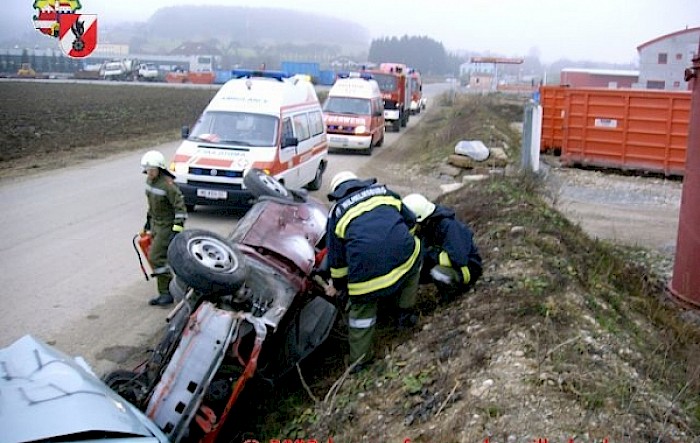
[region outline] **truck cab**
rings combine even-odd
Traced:
[[[405,127],[409,121],[411,96],[410,91],[410,82],[408,81],[406,65],[397,63],[381,63],[379,70],[374,70],[364,71],[371,74],[378,84],[381,91],[384,104],[384,113],[385,121],[387,125],[391,124],[395,132],[399,132],[401,127]]]

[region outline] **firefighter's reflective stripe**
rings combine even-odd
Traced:
[[[347,228],[354,219],[367,212],[379,206],[386,205],[392,206],[400,211],[402,202],[401,200],[390,196],[375,196],[350,208],[338,221],[335,228],[335,235],[339,238],[344,239]]]
[[[452,268],[452,264],[446,251],[441,251],[438,258],[438,265]],[[464,266],[460,268],[463,281],[464,284],[468,284],[471,278],[470,272],[468,266]]]
[[[176,219],[180,219],[182,220],[187,219],[187,213],[177,212],[174,214],[174,218]]]
[[[331,268],[331,277],[336,279],[341,278],[347,277],[348,273],[348,267],[345,267],[341,268]]]
[[[146,192],[149,192],[156,195],[162,196],[166,196],[166,191],[162,189],[146,184]]]
[[[395,268],[390,272],[384,275],[362,282],[348,283],[348,291],[350,295],[362,295],[377,291],[388,287],[396,283],[401,277],[407,273],[416,262],[420,254],[420,241],[418,238],[414,238],[415,243],[414,250],[410,257],[403,263],[399,266]]]
[[[173,225],[172,230],[175,232],[182,232],[183,230],[183,226],[177,225]]]
[[[349,318],[348,323],[350,328],[359,329],[367,329],[375,325],[377,318],[377,316],[369,318]]]

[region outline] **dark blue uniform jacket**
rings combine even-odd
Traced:
[[[474,282],[482,273],[482,260],[473,239],[473,232],[467,225],[456,219],[455,212],[450,208],[437,204],[434,212],[423,221],[420,233],[426,251],[425,266],[429,268],[437,264],[444,264],[444,254],[440,257],[441,253],[446,253],[449,258],[449,266],[453,267],[463,277],[462,268],[468,265],[471,276],[470,281]]]
[[[329,200],[336,201],[330,212],[327,228],[328,250],[328,258],[334,285],[339,289],[347,287],[349,296],[380,297],[394,293],[401,285],[409,271],[420,265],[421,249],[420,242],[412,233],[412,229],[415,225],[415,215],[403,205],[399,195],[390,190],[383,184],[377,184],[375,178],[365,180],[351,180],[341,184],[334,192],[328,195]]]

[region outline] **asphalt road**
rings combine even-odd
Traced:
[[[150,149],[160,149],[168,159],[177,148],[179,140],[157,146],[144,146],[143,150],[0,184],[0,200],[5,208],[0,215],[0,301],[4,309],[0,320],[0,348],[27,334],[40,338],[69,354],[83,356],[99,375],[118,366],[136,349],[140,349],[164,326],[169,309],[148,306],[147,300],[155,294],[155,282],[143,279],[131,240],[145,222],[146,202],[143,191],[145,176],[141,174],[139,163],[142,153]],[[226,235],[241,214],[231,210],[198,207],[188,218],[186,228],[203,228]],[[323,188],[315,193],[317,197],[324,198],[330,178],[342,169],[358,170],[375,156],[330,154]],[[450,86],[444,84],[424,86],[429,106],[432,98]],[[402,133],[387,132],[384,146],[377,149],[389,149]],[[408,126],[414,126],[421,116],[414,116]]]

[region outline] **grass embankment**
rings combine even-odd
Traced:
[[[262,412],[268,419],[254,431],[258,440],[299,437],[340,442],[371,440],[376,441],[481,441],[490,436],[492,441],[530,441],[534,438],[547,438],[551,441],[602,441],[698,441],[700,434],[700,328],[664,297],[665,280],[654,272],[653,262],[640,261],[638,257],[653,257],[653,253],[593,240],[549,205],[543,197],[541,178],[509,172],[464,187],[439,198],[473,227],[485,264],[485,274],[472,293],[444,307],[436,304],[433,286],[420,287],[421,325],[414,331],[400,334],[387,327],[380,328],[377,349],[380,359],[370,370],[345,378],[335,358],[343,354],[338,346],[325,354],[326,360],[306,363],[308,391],[295,381],[275,392]],[[447,99],[400,141],[399,153],[406,169],[432,175],[460,139],[483,139],[489,146],[506,145],[511,158],[518,159],[519,135],[510,129],[510,122],[521,120],[522,103],[502,96]],[[341,378],[341,385],[330,386]]]

